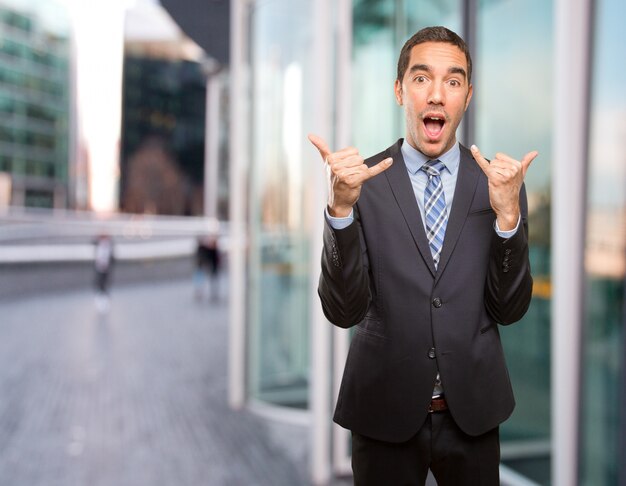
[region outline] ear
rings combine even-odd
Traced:
[[[401,106],[403,105],[403,98],[402,85],[400,81],[396,79],[395,83],[394,84],[394,91],[396,99],[398,105]]]
[[[465,104],[465,112],[469,106],[473,93],[473,85],[471,84],[470,83],[467,96]]]

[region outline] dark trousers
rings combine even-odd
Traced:
[[[110,275],[108,271],[96,271],[95,282],[96,288],[98,292],[104,294],[108,294]]]
[[[354,433],[352,435],[352,464],[355,486],[424,486],[429,468],[437,481],[438,486],[499,486],[499,462],[500,458],[499,429],[496,428],[480,436],[469,436],[459,429],[448,411],[429,414],[424,424],[415,436],[405,443],[390,443],[376,440]]]

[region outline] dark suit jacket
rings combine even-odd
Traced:
[[[521,195],[522,223],[515,236],[507,240],[499,237],[493,227],[495,216],[489,201],[487,179],[467,148],[462,146],[458,177],[439,267],[435,270],[420,213],[401,152],[402,139],[388,149],[365,162],[371,166],[391,155],[395,161],[388,170],[365,183],[354,211],[355,221],[347,229],[335,230],[326,222],[319,293],[325,315],[335,325],[346,328],[356,325],[345,367],[334,418],[338,424],[362,435],[391,442],[405,441],[414,435],[425,421],[438,368],[450,411],[460,429],[471,435],[479,435],[495,427],[510,416],[514,407],[514,399],[496,323],[509,324],[521,319],[529,306],[532,288],[527,243],[527,207],[525,189]]]

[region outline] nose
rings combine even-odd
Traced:
[[[439,82],[433,82],[430,86],[430,90],[428,94],[428,103],[433,104],[444,104],[445,98],[444,90],[443,88],[443,84]]]

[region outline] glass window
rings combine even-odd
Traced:
[[[67,182],[69,137],[67,119],[69,112],[69,19],[66,9],[52,0],[22,0],[0,6],[0,117],[5,122],[0,122],[1,155],[11,162],[7,164],[12,173],[32,175],[43,178],[54,178],[54,182],[63,184]],[[17,190],[26,192],[19,199],[23,199],[26,205],[49,206],[55,199],[38,194],[39,181],[26,177],[24,187]],[[58,170],[47,169],[50,164],[58,166]]]
[[[390,145],[404,135],[401,126],[402,118],[399,116],[393,90],[396,68],[397,56],[402,42],[398,33],[396,5],[394,0],[373,2],[365,0],[355,0],[353,11],[353,53],[352,76],[352,131],[355,145],[364,157],[376,154]]]
[[[2,11],[2,16],[7,25],[26,31],[31,31],[31,20],[27,17],[18,13],[10,11]]]
[[[352,129],[354,144],[366,158],[383,150],[405,135],[403,111],[397,105],[394,94],[394,84],[396,77],[398,56],[403,45],[417,30],[429,25],[445,25],[456,32],[461,33],[461,15],[460,0],[448,0],[444,1],[430,0],[409,1],[405,0],[387,0],[374,2],[366,0],[354,0],[353,16],[352,113]]]
[[[583,372],[582,395],[580,458],[580,485],[618,484],[626,478],[626,466],[619,458],[620,423],[623,427],[625,404],[620,402],[620,385],[624,387],[624,281],[626,273],[626,163],[624,155],[626,151],[626,95],[626,65],[623,61],[623,48],[626,44],[626,32],[623,27],[623,20],[626,16],[626,4],[620,0],[603,0],[597,2],[594,30],[591,90],[587,212],[585,251],[586,291],[586,309],[583,333],[582,368]]]
[[[311,116],[316,91],[313,81],[311,2],[304,0],[273,0],[256,3],[251,15],[252,23],[250,43],[252,79],[250,237],[249,272],[249,364],[250,392],[253,397],[270,403],[301,408],[308,408],[309,362],[309,326],[310,292],[309,261],[310,257],[308,224],[304,202],[310,199],[307,193],[307,171],[312,169],[309,160],[303,160],[303,150],[310,150],[303,125]]]
[[[531,150],[538,150],[540,155],[532,164],[526,176],[526,185],[529,207],[529,239],[531,263],[534,282],[532,303],[525,317],[513,326],[500,328],[517,404],[512,417],[501,426],[502,458],[506,464],[542,484],[550,479],[549,448],[550,424],[550,208],[552,113],[553,27],[552,2],[541,0],[482,0],[478,12],[474,83],[475,139],[466,143],[476,143],[486,157],[493,157],[496,152],[504,152],[518,159]]]
[[[0,155],[0,171],[7,172],[11,172],[12,170],[12,161],[10,157]]]

